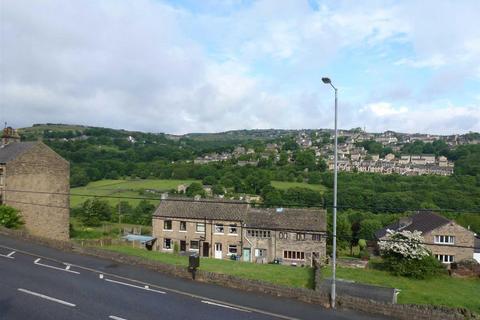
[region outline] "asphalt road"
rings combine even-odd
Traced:
[[[64,252],[32,243],[17,240],[0,235],[0,319],[70,319],[111,319],[115,320],[170,319],[334,319],[382,319],[350,311],[324,309],[317,305],[306,304],[298,301],[226,288],[168,276],[139,267],[119,264],[97,258]]]

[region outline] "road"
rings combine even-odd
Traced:
[[[139,267],[114,263],[110,261],[61,251],[29,242],[25,242],[0,235],[0,319],[67,319],[71,320],[86,319],[138,320],[147,319],[312,319],[381,319],[351,311],[324,309],[317,305],[308,304],[293,300],[248,292],[172,277]]]

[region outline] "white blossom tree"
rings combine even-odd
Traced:
[[[422,236],[420,231],[415,231],[411,232],[406,230],[397,232],[398,231],[387,230],[387,234],[384,240],[379,241],[379,246],[382,256],[400,256],[407,259],[415,259],[420,260],[430,255],[431,253],[424,244],[424,239]]]

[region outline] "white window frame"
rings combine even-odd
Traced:
[[[171,238],[164,238],[163,241],[163,247],[162,245],[163,250],[173,250],[173,242]],[[169,243],[169,247],[167,247],[167,240]]]
[[[204,234],[206,231],[206,227],[205,223],[196,223],[196,233],[199,233]],[[199,227],[202,227],[203,225],[203,231],[199,231]]]
[[[236,255],[238,254],[238,246],[236,245],[228,245],[228,251],[227,256]],[[231,252],[232,247],[233,248],[235,248],[235,252]]]
[[[200,242],[197,240],[191,240],[189,244],[189,251],[193,251],[198,252],[200,247]],[[196,242],[198,246],[198,248],[196,249],[192,248],[192,242]]]
[[[214,234],[219,234],[223,235],[225,230],[224,225],[222,224],[215,224],[214,227]]]
[[[237,226],[236,224],[230,224],[228,227],[228,235],[236,235],[234,236],[238,235],[238,231]],[[231,231],[234,230],[234,232]]]
[[[164,221],[163,226],[163,231],[173,231],[173,221],[171,220],[164,220],[163,223]],[[166,223],[169,222],[170,222],[170,228],[168,229],[164,228],[166,227]]]
[[[441,263],[448,264],[455,262],[455,257],[454,255],[440,254],[436,254],[435,256]]]
[[[179,224],[179,232],[187,232],[187,221],[180,221]],[[185,228],[184,230],[181,228],[182,224],[183,223],[185,224]]]
[[[262,257],[266,257],[267,255],[267,250],[262,248],[256,248],[254,251],[255,257],[257,258]]]
[[[434,243],[437,244],[444,244],[451,245],[455,244],[455,236],[443,235],[435,235],[434,238]]]

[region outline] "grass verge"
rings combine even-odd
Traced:
[[[453,278],[447,275],[438,276],[431,279],[423,280],[412,279],[403,277],[394,276],[385,271],[370,269],[361,269],[337,267],[337,277],[342,279],[351,280],[361,283],[392,287],[402,290],[398,296],[398,303],[407,304],[418,304],[439,305],[451,307],[463,307],[480,314],[480,279],[464,278]],[[325,277],[331,277],[331,268],[323,268],[321,274]]]
[[[256,264],[245,262],[224,260],[208,258],[201,258],[200,266],[200,270],[236,276],[242,278],[263,281],[279,285],[303,288],[313,288],[314,273],[312,268],[304,267],[294,267],[281,265],[267,264]],[[175,265],[188,266],[188,257],[179,255],[146,250],[134,248],[127,246],[110,246],[101,248],[108,250],[147,259]]]

